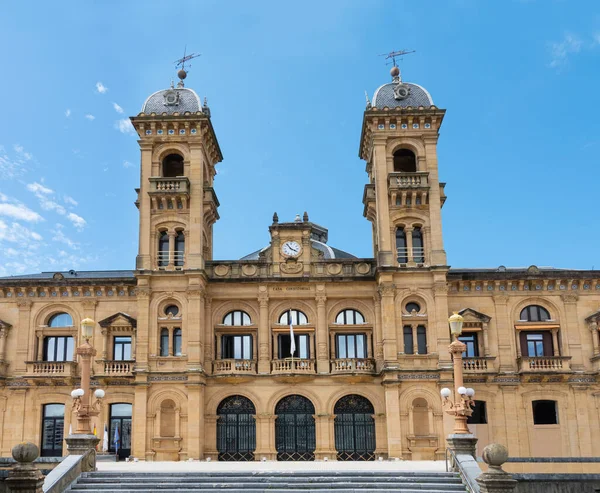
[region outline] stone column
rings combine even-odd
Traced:
[[[214,353],[213,345],[214,343],[214,335],[212,323],[212,299],[205,295],[205,308],[204,312],[205,316],[204,327],[204,365],[205,371],[212,372],[212,364]]]
[[[404,231],[405,231],[406,238],[407,256],[407,260],[409,264],[414,264],[414,256],[413,251],[412,236],[413,228],[411,227],[405,227]]]
[[[108,328],[102,328],[101,332],[102,338],[102,359],[104,360],[108,360]],[[133,343],[132,345],[132,350],[133,348]]]
[[[44,476],[40,470],[32,463],[39,455],[39,450],[37,446],[30,442],[17,444],[12,450],[12,456],[17,461],[16,465],[12,467],[5,482],[9,492],[32,493],[43,493]]]
[[[186,346],[181,350],[188,355],[188,370],[193,371],[198,371],[201,366],[201,361],[203,358],[203,346],[204,334],[202,329],[202,325],[204,321],[204,291],[202,287],[195,284],[189,287],[187,294],[188,304],[188,310],[185,330],[182,330],[182,335],[186,342]]]
[[[176,232],[174,231],[170,231],[168,232],[169,242],[169,259],[167,267],[167,270],[174,270],[175,267],[174,262],[175,242]]]
[[[413,354],[419,354],[418,349],[417,324],[411,324],[412,335],[413,343]]]
[[[386,147],[386,141],[383,139],[375,142],[373,156],[373,166],[375,177],[375,183],[377,218],[378,250],[378,256],[377,261],[380,266],[390,266],[395,265],[391,244],[390,229],[389,204],[388,193],[388,177]]]
[[[258,299],[259,307],[258,336],[259,353],[258,368],[258,374],[270,374],[270,367],[271,353],[269,349],[270,347],[269,312],[269,302],[267,286],[261,285],[259,289]]]
[[[484,322],[482,325],[483,341],[483,348],[484,356],[487,357],[490,355],[489,350],[489,342],[488,327],[488,323]]]
[[[579,297],[575,291],[569,293],[563,293],[561,297],[563,301],[566,314],[566,320],[561,320],[561,325],[563,344],[563,356],[571,356],[571,371],[585,371],[583,358],[582,339],[582,327],[579,321],[577,306]],[[559,348],[557,333],[557,341],[555,347],[555,355],[557,356],[561,353],[556,353]],[[567,289],[571,286],[573,282],[568,282]]]
[[[315,459],[320,460],[326,457],[330,460],[337,460],[337,452],[335,448],[334,423],[335,419],[335,415],[325,414],[315,415],[316,437],[317,446],[315,452]]]
[[[328,332],[328,328],[326,316],[326,305],[327,297],[323,295],[317,295],[315,299],[317,304],[317,323],[316,327],[317,351],[317,373],[321,374],[325,374],[329,373],[329,363],[327,346]]]
[[[383,360],[384,356],[383,347],[382,321],[381,312],[381,297],[378,292],[373,296],[375,317],[374,326],[375,346],[374,353],[374,357],[376,365],[376,371],[379,372],[383,365]]]
[[[11,370],[16,373],[25,372],[28,350],[31,343],[30,332],[30,316],[32,301],[25,299],[18,299],[17,304],[19,311],[16,347],[16,353],[12,363],[11,364]],[[42,360],[41,353],[38,356],[38,360]]]
[[[392,381],[384,382],[387,429],[388,453],[388,458],[402,458],[402,441],[399,402],[399,383]]]
[[[394,298],[395,292],[395,287],[393,283],[389,282],[383,282],[379,287],[379,292],[381,296],[381,311],[382,321],[383,343],[385,365],[395,364],[398,358],[397,353],[397,344],[395,308]]]
[[[488,466],[488,471],[479,475],[476,480],[480,487],[481,493],[510,493],[514,491],[517,485],[517,481],[513,479],[512,475],[504,471],[501,466],[508,460],[508,451],[504,446],[495,443],[489,445],[484,448],[482,455],[484,461]]]
[[[553,356],[558,357],[560,356],[560,350],[558,340],[558,329],[554,329],[550,332],[552,332],[553,348]]]
[[[188,458],[199,459],[204,458],[205,432],[204,405],[204,382],[200,380],[200,375],[196,374],[191,376],[186,385],[188,398],[187,440]]]
[[[8,323],[5,327],[0,327],[0,361],[5,361],[6,359],[6,341],[8,334],[9,327]]]
[[[592,337],[593,349],[593,354],[594,356],[598,356],[600,352],[599,343],[598,325],[597,321],[593,320],[588,323],[588,327],[590,331]]]
[[[209,458],[212,460],[218,460],[217,441],[217,425],[218,415],[210,415],[205,415],[205,441],[204,448],[205,446],[204,454],[205,458]],[[257,434],[257,439],[259,437]]]
[[[132,449],[131,454],[135,457],[141,459],[146,457],[146,453],[147,417],[147,389],[148,391],[147,375],[143,374],[137,374],[134,390],[134,400],[132,422]]]
[[[275,422],[276,416],[266,413],[260,413],[255,416],[256,422],[256,443],[255,458],[258,462],[264,457],[268,460],[276,460],[277,456],[277,453],[275,445]]]

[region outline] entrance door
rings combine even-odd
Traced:
[[[122,460],[131,455],[131,440],[132,418],[132,405],[125,403],[119,403],[110,405],[110,410],[109,445],[109,452],[117,454],[119,460]]]
[[[64,422],[64,404],[47,404],[43,406],[41,457],[61,457],[63,448]]]
[[[218,458],[221,461],[253,461],[256,444],[256,428],[254,415],[256,414],[255,407],[251,401],[245,397],[238,395],[225,398],[219,405],[217,409],[218,420],[217,423],[217,449],[219,453]]]
[[[375,460],[375,441],[374,408],[368,399],[358,395],[347,395],[338,400],[334,408],[335,419],[334,423],[335,435],[335,443],[337,451],[337,459],[341,461],[366,461]]]
[[[279,401],[274,412],[277,416],[275,428],[276,438],[277,460],[282,461],[313,461],[315,457],[314,453],[316,446],[315,419],[314,418],[315,410],[311,401],[301,395],[290,395]]]

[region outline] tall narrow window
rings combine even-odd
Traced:
[[[252,359],[252,335],[223,335],[221,340],[222,344],[222,348],[221,351],[223,359]]]
[[[427,354],[427,343],[426,330],[425,326],[419,325],[417,328],[417,340],[418,354],[422,355]]]
[[[173,330],[173,355],[176,356],[181,356],[182,354],[182,330],[179,328],[177,328]]]
[[[184,265],[185,245],[185,235],[183,231],[179,229],[175,238],[175,243],[174,262],[176,267],[181,267]]]
[[[73,337],[69,336],[53,336],[44,338],[44,348],[43,361],[73,361],[74,341]]]
[[[404,228],[398,228],[396,231],[396,239],[397,257],[398,263],[404,264],[408,262],[408,253],[406,237],[405,233]]]
[[[169,333],[168,329],[164,328],[162,330],[161,328],[160,339],[160,356],[169,356]]]
[[[64,426],[64,404],[47,404],[43,406],[42,432],[41,455],[43,457],[53,456],[58,457],[62,457]]]
[[[336,357],[340,359],[352,359],[356,358],[361,359],[367,358],[367,353],[366,334],[338,334],[336,337]]]
[[[168,266],[169,262],[169,237],[167,231],[162,231],[159,233],[158,256],[158,263],[159,267],[163,267]]]
[[[118,361],[124,361],[131,360],[131,336],[117,336],[114,337],[113,352],[113,360]]]
[[[413,258],[414,262],[419,263],[424,263],[424,251],[422,231],[420,227],[415,227],[412,232],[412,236]]]
[[[548,331],[533,332],[527,331],[520,331],[520,336],[521,348],[524,356],[531,357],[549,357],[553,356],[554,352],[552,337],[552,333]]]
[[[308,334],[294,334],[295,348],[293,356],[294,358],[303,359],[310,359],[310,338]],[[291,350],[291,338],[289,334],[278,334],[278,355],[279,359],[283,359],[292,357]]]
[[[413,336],[412,327],[410,326],[404,326],[403,330],[404,340],[404,353],[407,354],[414,354],[414,349]]]
[[[477,333],[473,332],[464,333],[457,338],[467,346],[467,350],[463,353],[463,357],[473,358],[479,356],[478,342]]]

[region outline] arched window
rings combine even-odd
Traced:
[[[275,422],[275,438],[278,461],[313,461],[316,447],[315,408],[311,401],[300,395],[290,395],[281,399],[276,405],[275,412],[277,418]]]
[[[558,417],[557,402],[553,400],[537,400],[532,402],[533,417],[534,425],[553,425],[558,424]]]
[[[363,324],[366,322],[363,316],[359,311],[352,309],[343,310],[337,315],[335,323],[338,324],[350,325]]]
[[[416,172],[416,159],[415,154],[411,151],[407,149],[400,149],[394,152],[393,158],[394,172]]]
[[[532,322],[538,322],[547,321],[551,319],[549,312],[544,308],[538,305],[529,305],[522,310],[520,316],[520,320]]]
[[[230,326],[247,326],[252,325],[251,319],[249,315],[245,311],[239,310],[235,310],[228,313],[224,316],[222,324]]]
[[[162,164],[162,177],[175,177],[184,176],[184,164],[183,157],[177,154],[170,154],[164,158]]]
[[[406,312],[410,314],[414,311],[418,313],[420,312],[421,308],[419,304],[415,302],[410,302],[406,304],[405,308]]]
[[[176,267],[181,267],[184,265],[185,243],[185,235],[183,230],[178,230],[175,239],[174,263]]]
[[[424,263],[424,253],[423,238],[422,231],[420,227],[415,227],[412,232],[413,261],[417,263]]]
[[[253,461],[256,444],[256,425],[255,420],[256,410],[254,404],[246,397],[239,395],[235,395],[226,398],[220,403],[217,409],[217,414],[219,418],[217,422],[217,449],[219,453],[218,457],[219,461]]]
[[[408,251],[407,247],[406,234],[403,227],[402,229],[401,227],[396,230],[396,239],[397,257],[398,263],[404,264],[408,262]]]
[[[179,328],[177,328],[173,330],[173,355],[176,356],[181,356],[182,354],[182,330]]]
[[[162,231],[159,233],[158,254],[158,263],[159,267],[163,267],[168,266],[169,262],[169,237],[167,231]]]
[[[73,327],[73,320],[71,316],[66,313],[63,312],[52,315],[48,321],[48,327]]]
[[[344,396],[337,401],[334,408],[335,418],[334,422],[335,444],[338,460],[375,460],[374,452],[376,447],[375,435],[375,425],[373,416],[375,412],[371,402],[362,396],[353,394]]]
[[[164,328],[162,330],[161,328],[160,339],[160,356],[169,356],[169,333],[168,329]]]
[[[178,306],[174,305],[168,305],[165,309],[164,311],[166,315],[171,315],[169,316],[175,317],[179,314],[179,310]]]
[[[304,325],[308,324],[308,320],[305,314],[301,311],[294,309],[283,312],[279,318],[278,323],[284,325],[290,325],[290,323],[293,325]]]

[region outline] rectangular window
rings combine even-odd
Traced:
[[[486,402],[477,400],[476,399],[472,414],[467,420],[467,424],[487,424],[487,417]]]
[[[558,419],[557,402],[550,400],[537,400],[532,402],[533,417],[534,425],[555,425],[559,423]]]
[[[160,343],[160,356],[164,357],[168,357],[169,355],[169,333],[168,329],[164,328],[161,330]]]
[[[463,354],[463,358],[467,357],[469,358],[478,357],[479,355],[478,340],[477,333],[473,332],[468,333],[464,333],[457,338],[467,346],[467,350]]]
[[[404,338],[404,353],[407,354],[414,354],[414,349],[413,338],[412,327],[410,326],[404,326],[403,330]]]
[[[181,356],[182,354],[182,333],[181,329],[177,328],[173,330],[173,352],[174,356]]]
[[[222,349],[221,351],[223,359],[252,359],[252,335],[222,335]]]
[[[532,333],[527,335],[527,346],[528,356],[533,357],[544,356],[544,343],[542,334],[536,334]]]
[[[366,334],[338,334],[336,337],[336,357],[339,359],[363,359],[367,358],[367,345]]]
[[[423,355],[427,354],[427,345],[426,330],[425,326],[418,326],[417,331],[417,338],[418,354]]]
[[[300,359],[310,359],[310,338],[308,334],[294,334],[295,345],[296,347],[293,357]],[[289,334],[278,334],[278,359],[291,358],[291,338]]]
[[[554,350],[552,336],[552,331],[546,331],[534,332],[526,331],[521,331],[520,336],[521,348],[523,356],[532,357],[552,357],[554,354]]]
[[[124,361],[131,360],[131,336],[118,336],[113,338],[113,360],[118,361]]]
[[[53,336],[44,338],[44,348],[43,361],[73,361],[74,339],[70,336]]]

